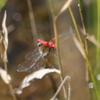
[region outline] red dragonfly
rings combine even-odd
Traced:
[[[38,44],[37,42],[38,49],[37,47],[34,51],[32,51],[27,54],[26,53],[25,59],[27,60],[22,63],[18,65],[18,67],[17,71],[19,72],[23,72],[23,71],[27,72],[27,71],[31,72],[35,70],[37,70],[41,68],[45,68],[46,66],[46,62],[45,57],[48,56],[51,50],[51,48],[55,49],[56,48],[56,44],[52,41],[54,40],[49,41],[45,41],[41,39],[39,39],[37,40]]]
[[[27,54],[26,53],[25,59],[27,60],[18,65],[18,67],[17,71],[20,72],[24,72],[22,71],[27,72],[29,72],[27,71],[32,72],[34,72],[32,71],[38,70],[42,68],[45,68],[46,66],[46,60],[45,59],[49,54],[51,50],[52,49],[56,49],[56,44],[54,42],[55,38],[53,38],[53,39],[49,41],[45,41],[41,39],[39,39],[37,40],[37,44],[38,48],[37,48],[33,51],[32,51]],[[66,35],[67,34],[67,37],[64,36],[66,40],[66,37],[67,39],[69,35],[70,37],[70,33],[73,33],[74,31],[70,32],[68,32],[68,34],[66,32],[62,33],[59,37],[61,37],[65,34]],[[64,38],[62,39],[64,40]]]

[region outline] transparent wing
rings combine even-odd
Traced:
[[[46,62],[44,58],[44,57],[41,56],[43,55],[39,55],[38,57],[33,59],[27,60],[22,63],[18,65],[18,67],[17,71],[20,72],[29,72],[27,71],[31,72],[37,70],[41,68],[44,68],[46,66]]]
[[[73,33],[75,35],[76,34],[76,30],[74,29],[67,29],[69,30],[65,30],[65,31],[60,33],[59,35],[59,39],[61,42],[61,43],[65,41],[66,39],[70,38]]]
[[[38,61],[37,61],[35,65],[32,69],[32,71],[41,69],[46,67],[46,61],[44,57],[42,55]]]
[[[39,48],[36,48],[36,49],[30,52],[25,55],[25,59],[28,60],[32,59],[34,56],[34,58],[39,56],[40,55],[39,50]]]

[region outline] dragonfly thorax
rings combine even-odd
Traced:
[[[40,54],[44,57],[48,56],[50,52],[50,48],[48,47],[44,48],[43,46],[40,46],[39,49]]]

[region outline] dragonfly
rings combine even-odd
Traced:
[[[56,48],[56,44],[54,43],[55,39],[54,37],[53,39],[52,39],[49,41],[47,41],[40,39],[37,40],[37,45],[38,47],[34,50],[30,52],[27,54],[26,53],[25,60],[25,61],[18,65],[18,67],[17,71],[20,72],[32,72],[36,70],[38,70],[42,68],[45,68],[46,66],[46,57],[50,54],[51,50],[57,49]],[[64,32],[60,35],[58,36],[60,37],[64,36],[65,38],[63,38],[63,41],[70,36],[70,34],[74,32],[74,30],[72,31],[68,31],[68,30]],[[66,38],[65,36],[63,35],[66,35],[67,34]]]
[[[37,47],[36,49],[32,51],[27,54],[26,53],[25,59],[27,60],[18,65],[18,67],[17,71],[20,72],[28,72],[26,71],[31,72],[32,72],[32,71],[40,69],[40,67],[43,68],[47,67],[46,66],[46,60],[45,59],[49,54],[51,50],[51,48],[55,49],[56,48],[56,44],[51,41],[53,40],[47,41],[45,41],[41,39],[38,39],[37,42],[38,49]]]

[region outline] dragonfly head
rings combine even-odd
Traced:
[[[43,45],[42,43],[38,42],[37,45],[39,47]]]
[[[37,44],[41,46],[41,45],[48,46],[48,42],[41,39],[38,39],[37,41],[38,43]]]

